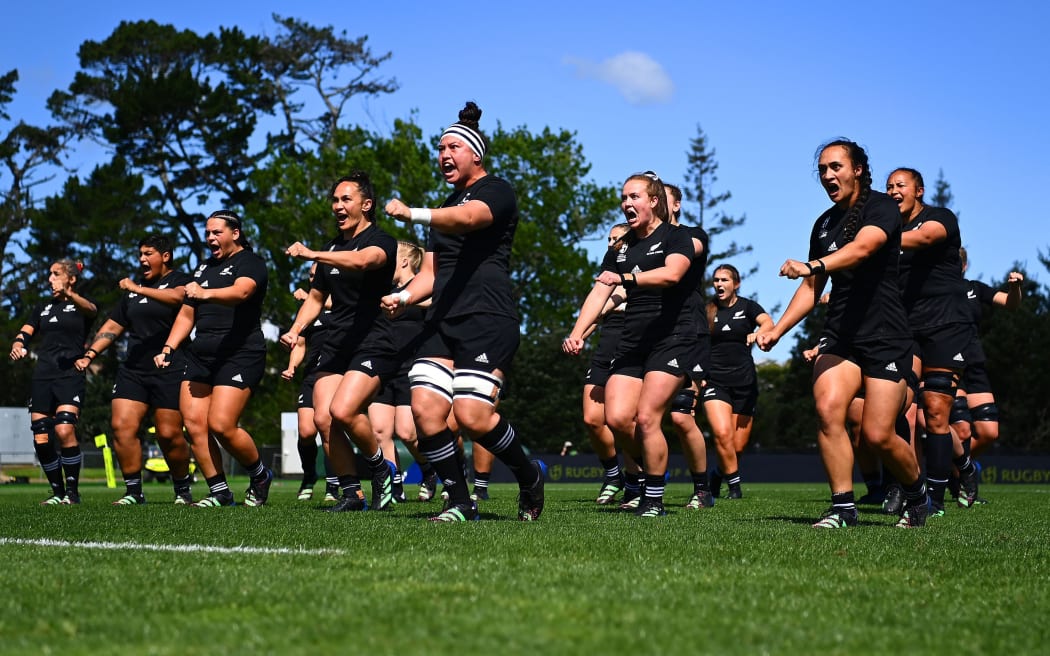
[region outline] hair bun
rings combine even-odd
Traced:
[[[458,114],[459,119],[458,122],[474,129],[478,128],[479,122],[482,115],[482,111],[474,101],[467,101],[464,108]]]

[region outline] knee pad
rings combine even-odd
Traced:
[[[454,399],[470,399],[484,401],[494,406],[499,398],[503,383],[499,377],[491,373],[477,370],[457,370],[454,374],[452,385]]]
[[[59,425],[66,424],[76,426],[78,423],[78,415],[74,413],[66,411],[61,411],[56,413],[54,421],[55,425]]]
[[[970,410],[973,421],[982,421],[999,422],[999,412],[995,402],[978,405]]]
[[[922,375],[923,392],[931,392],[945,394],[954,398],[958,384],[959,378],[957,374],[953,372],[943,371],[929,371]]]
[[[960,423],[971,423],[972,419],[971,413],[966,401],[965,397],[956,397],[953,402],[952,408],[950,414],[949,423],[953,424]]]
[[[690,387],[684,387],[677,392],[671,401],[670,411],[673,412],[688,414],[693,414],[696,404],[696,395],[694,390]]]
[[[430,390],[444,397],[451,403],[453,398],[453,372],[442,365],[430,360],[422,359],[414,362],[409,372],[410,388],[421,388]]]
[[[55,423],[55,419],[48,417],[31,421],[31,430],[34,435],[50,435],[53,431]]]

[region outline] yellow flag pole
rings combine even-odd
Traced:
[[[108,446],[107,435],[104,433],[94,437],[96,447],[101,448],[104,462],[106,477],[106,483],[108,488],[117,488],[114,467],[112,449]]]

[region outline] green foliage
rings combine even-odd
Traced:
[[[290,293],[296,286],[304,286],[310,265],[285,256],[285,249],[296,240],[312,248],[319,248],[337,234],[337,228],[333,218],[330,193],[333,182],[355,170],[364,170],[370,174],[377,197],[377,217],[382,228],[398,238],[421,242],[422,235],[409,226],[385,219],[382,208],[395,191],[407,202],[423,205],[434,202],[440,183],[427,147],[416,125],[398,120],[390,137],[357,128],[335,130],[332,147],[297,154],[277,153],[251,173],[252,201],[245,206],[245,215],[253,227],[253,238],[256,249],[270,264],[271,285],[265,307],[266,316],[278,324],[289,321],[298,308]]]
[[[1021,307],[1012,311],[997,307],[983,313],[980,333],[987,358],[988,373],[1001,415],[999,448],[1008,450],[1043,451],[1050,449],[1050,406],[1046,403],[1050,395],[1050,379],[1043,374],[1050,359],[1050,289],[1034,282],[1018,264],[1014,270],[1025,274]],[[1005,276],[991,286],[1005,290],[1007,277]]]
[[[945,179],[943,169],[940,169],[934,187],[934,192],[929,198],[928,202],[935,207],[952,208],[954,201],[954,197],[951,191],[949,182]]]
[[[345,105],[352,98],[392,93],[398,89],[397,80],[380,78],[374,71],[391,57],[391,52],[375,57],[367,46],[367,36],[349,39],[345,30],[336,35],[332,27],[317,28],[297,19],[281,17],[275,14],[273,18],[282,30],[271,42],[267,42],[258,57],[260,68],[265,72],[264,82],[270,89],[283,118],[284,131],[278,135],[271,135],[271,144],[291,152],[300,150],[300,141],[305,141],[301,150],[309,150],[311,146],[326,149],[336,147],[336,133],[342,126],[342,116]],[[314,91],[325,111],[316,117],[304,117],[305,104],[295,95],[302,89]],[[342,71],[338,76],[332,71]]]
[[[55,127],[40,128],[20,121],[0,138],[0,242],[0,277],[3,281],[2,296],[6,304],[20,296],[21,287],[15,282],[24,265],[14,258],[9,248],[15,235],[29,225],[29,211],[35,204],[33,189],[51,180],[55,175],[48,172],[50,167],[60,167],[69,135],[66,129]],[[0,76],[0,120],[8,120],[7,106],[13,99],[18,78],[17,70],[12,70]]]
[[[543,452],[558,452],[567,439],[582,447],[588,444],[584,435],[581,411],[583,381],[591,356],[568,357],[561,352],[562,334],[541,333],[536,335],[525,334],[509,375],[507,399],[501,403],[500,409],[513,423],[519,434],[531,450]]]
[[[515,187],[520,216],[512,253],[512,278],[522,319],[522,330],[525,335],[562,334],[571,323],[577,309],[591,287],[596,267],[580,244],[582,239],[616,222],[617,190],[585,180],[591,168],[574,133],[563,130],[556,132],[548,128],[537,134],[530,134],[523,126],[507,132],[501,127],[492,135],[489,162],[490,173],[506,178]]]
[[[153,187],[149,191],[163,199],[164,217],[194,255],[203,252],[198,205],[216,202],[238,205],[245,200],[244,181],[260,157],[248,146],[260,113],[270,111],[265,98],[254,93],[254,86],[239,87],[227,73],[225,65],[241,58],[229,56],[230,50],[248,48],[251,41],[235,30],[225,31],[222,40],[213,35],[203,36],[151,21],[123,22],[102,42],[86,41],[80,49],[81,68],[67,92],[55,92],[49,102],[55,114],[82,137],[108,145]]]
[[[803,357],[802,352],[815,346],[822,330],[827,306],[820,305],[803,320],[794,332],[794,342],[789,360],[783,364],[772,362],[760,362],[757,367],[759,387],[759,399],[751,440],[752,446],[760,445],[763,450],[813,450],[816,445],[817,424],[812,393],[812,364]]]
[[[129,170],[127,161],[118,156],[106,164],[96,167],[85,182],[74,176],[68,178],[60,193],[45,199],[42,207],[31,211],[32,221],[24,251],[34,262],[50,262],[67,256],[84,263],[84,272],[78,284],[78,290],[94,299],[103,308],[110,308],[119,297],[118,282],[125,277],[137,277],[139,269],[137,244],[146,234],[163,231],[170,226],[158,219],[154,209],[156,196],[148,190],[144,191],[142,177]],[[25,277],[22,283],[26,288],[46,290],[46,280]]]
[[[720,263],[730,263],[740,268],[732,259],[752,251],[751,245],[740,245],[734,240],[720,250],[715,250],[721,235],[744,225],[747,216],[733,217],[718,208],[731,198],[731,192],[714,193],[713,188],[717,178],[718,163],[715,158],[716,150],[708,144],[708,137],[697,124],[697,135],[691,140],[687,156],[688,166],[682,188],[684,200],[695,202],[696,211],[691,210],[689,205],[683,201],[682,209],[683,223],[696,225],[704,228],[710,239],[708,262],[708,271],[712,272]],[[757,271],[757,265],[748,270],[741,270],[741,275],[745,277]],[[706,271],[701,289],[708,290],[709,275]]]

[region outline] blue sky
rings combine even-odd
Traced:
[[[484,109],[482,127],[564,128],[576,132],[597,182],[617,184],[632,172],[651,168],[672,183],[683,179],[688,143],[701,125],[720,163],[715,192],[731,191],[727,213],[748,216],[745,226],[730,233],[732,240],[753,245],[755,253],[738,261],[739,268],[760,267],[741,290],[770,308],[789,299],[796,285],[775,275],[785,258],[805,258],[811,222],[829,204],[813,173],[813,151],[822,142],[842,134],[867,147],[878,187],[895,166],[911,166],[923,172],[930,186],[941,169],[952,187],[974,278],[1001,278],[1017,260],[1042,281],[1038,252],[1050,252],[1043,192],[1050,183],[1050,128],[1047,123],[1050,4],[1012,1],[995,3],[939,0],[904,4],[752,2],[748,3],[668,2],[658,12],[638,2],[576,2],[480,3],[462,12],[443,2],[349,3],[206,2],[148,3],[113,0],[106,2],[17,3],[5,9],[5,38],[0,43],[0,69],[18,68],[21,78],[9,114],[32,123],[46,123],[45,98],[54,89],[67,87],[77,69],[77,49],[84,40],[104,40],[121,20],[150,19],[203,33],[235,25],[252,34],[274,34],[273,13],[293,16],[319,26],[332,25],[353,37],[366,34],[374,53],[393,53],[379,71],[400,81],[400,91],[349,107],[348,119],[382,130],[415,109],[424,132],[433,135],[453,120],[464,100],[473,99]],[[72,163],[89,167],[93,153],[85,150]],[[790,339],[771,353],[786,358]]]

